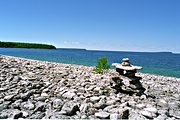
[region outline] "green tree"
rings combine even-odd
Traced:
[[[110,67],[109,63],[108,65],[108,61],[107,57],[100,57],[99,59],[98,57],[96,68],[94,68],[94,71],[97,73],[103,73],[104,70],[108,70]]]

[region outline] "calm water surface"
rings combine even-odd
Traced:
[[[39,60],[56,62],[61,63],[77,64],[91,66],[95,66],[97,61],[98,57],[105,56],[107,56],[109,61],[109,65],[115,62],[121,62],[122,58],[126,57],[130,58],[131,63],[135,65],[139,65],[144,67],[144,69],[140,72],[146,73],[150,73],[168,76],[179,77],[180,79],[180,54],[166,53],[157,53],[137,52],[127,52],[107,51],[95,51],[89,50],[69,49],[63,49],[51,50],[33,49],[29,49],[9,48],[0,48],[0,54],[5,55],[20,57],[26,58]]]

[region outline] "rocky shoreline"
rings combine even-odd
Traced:
[[[180,78],[168,77],[139,73],[135,75],[139,78],[139,83],[134,80],[135,84],[128,83],[130,79],[120,75],[114,70],[107,71],[103,74],[96,74],[92,71],[93,67],[89,67],[80,65],[62,64],[43,61],[32,60],[7,56],[0,56],[0,119],[12,118],[16,119],[20,118],[31,119],[113,119],[111,120],[122,119],[138,120],[151,119],[160,120],[167,119],[169,120],[180,119]]]

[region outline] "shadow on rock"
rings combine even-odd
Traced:
[[[124,78],[118,77],[113,77],[112,80],[113,81],[111,85],[113,86],[111,87],[115,89],[117,93],[119,92],[131,95],[136,94],[134,95],[142,96],[140,95],[144,94],[145,89],[142,85],[140,81],[142,78],[140,77],[131,77],[133,78],[127,77],[122,77]]]

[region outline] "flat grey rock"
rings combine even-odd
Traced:
[[[45,115],[45,113],[39,112],[35,112],[35,113],[31,115],[28,117],[26,118],[29,119],[42,119]]]
[[[60,110],[62,107],[64,103],[61,99],[54,99],[53,102],[53,108]]]
[[[64,112],[65,115],[70,115],[71,116],[76,114],[76,111],[80,111],[79,110],[78,104],[72,101],[68,101],[70,102],[66,102],[63,106],[61,110],[63,112]]]
[[[72,99],[76,94],[72,92],[71,91],[70,93],[69,91],[65,93],[61,96],[65,98]]]

